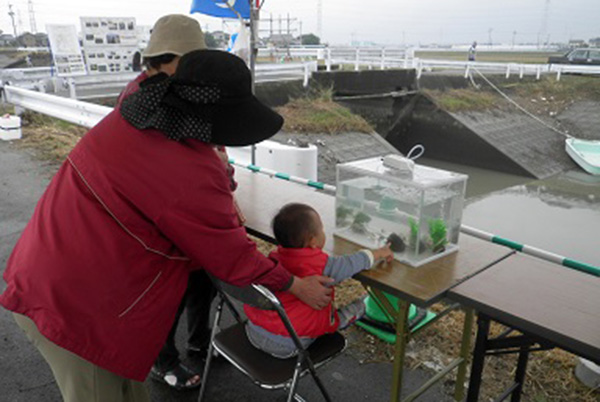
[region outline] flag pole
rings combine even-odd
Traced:
[[[257,46],[258,23],[259,15],[259,11],[258,0],[248,0],[250,7],[250,69],[251,75],[252,93],[255,94],[255,72],[256,60],[258,51]],[[251,149],[251,163],[254,164],[256,163],[256,146],[252,144]]]

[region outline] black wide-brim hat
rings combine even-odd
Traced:
[[[125,99],[120,110],[123,117],[131,124],[139,129],[153,128],[162,132],[168,137],[174,140],[193,138],[213,144],[231,146],[244,146],[254,144],[271,137],[279,131],[283,124],[283,118],[256,98],[252,92],[251,74],[243,60],[236,56],[226,52],[214,50],[197,50],[184,55],[180,60],[175,74],[171,78],[161,73],[142,82],[138,91]]]

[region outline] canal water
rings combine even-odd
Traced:
[[[536,180],[473,167],[421,158],[417,162],[430,166],[455,171],[469,175],[466,204],[463,216],[463,224],[524,244],[532,246],[600,267],[600,177],[590,175],[582,170],[573,170],[545,180]]]

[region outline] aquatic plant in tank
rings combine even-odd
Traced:
[[[434,253],[437,253],[445,251],[445,247],[448,242],[447,237],[447,230],[446,225],[443,219],[433,219],[428,221],[429,230],[429,234],[431,242],[431,246]]]

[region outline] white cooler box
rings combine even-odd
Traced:
[[[6,141],[10,140],[19,139],[22,137],[21,126],[21,118],[18,116],[7,115],[0,117],[0,139]]]

